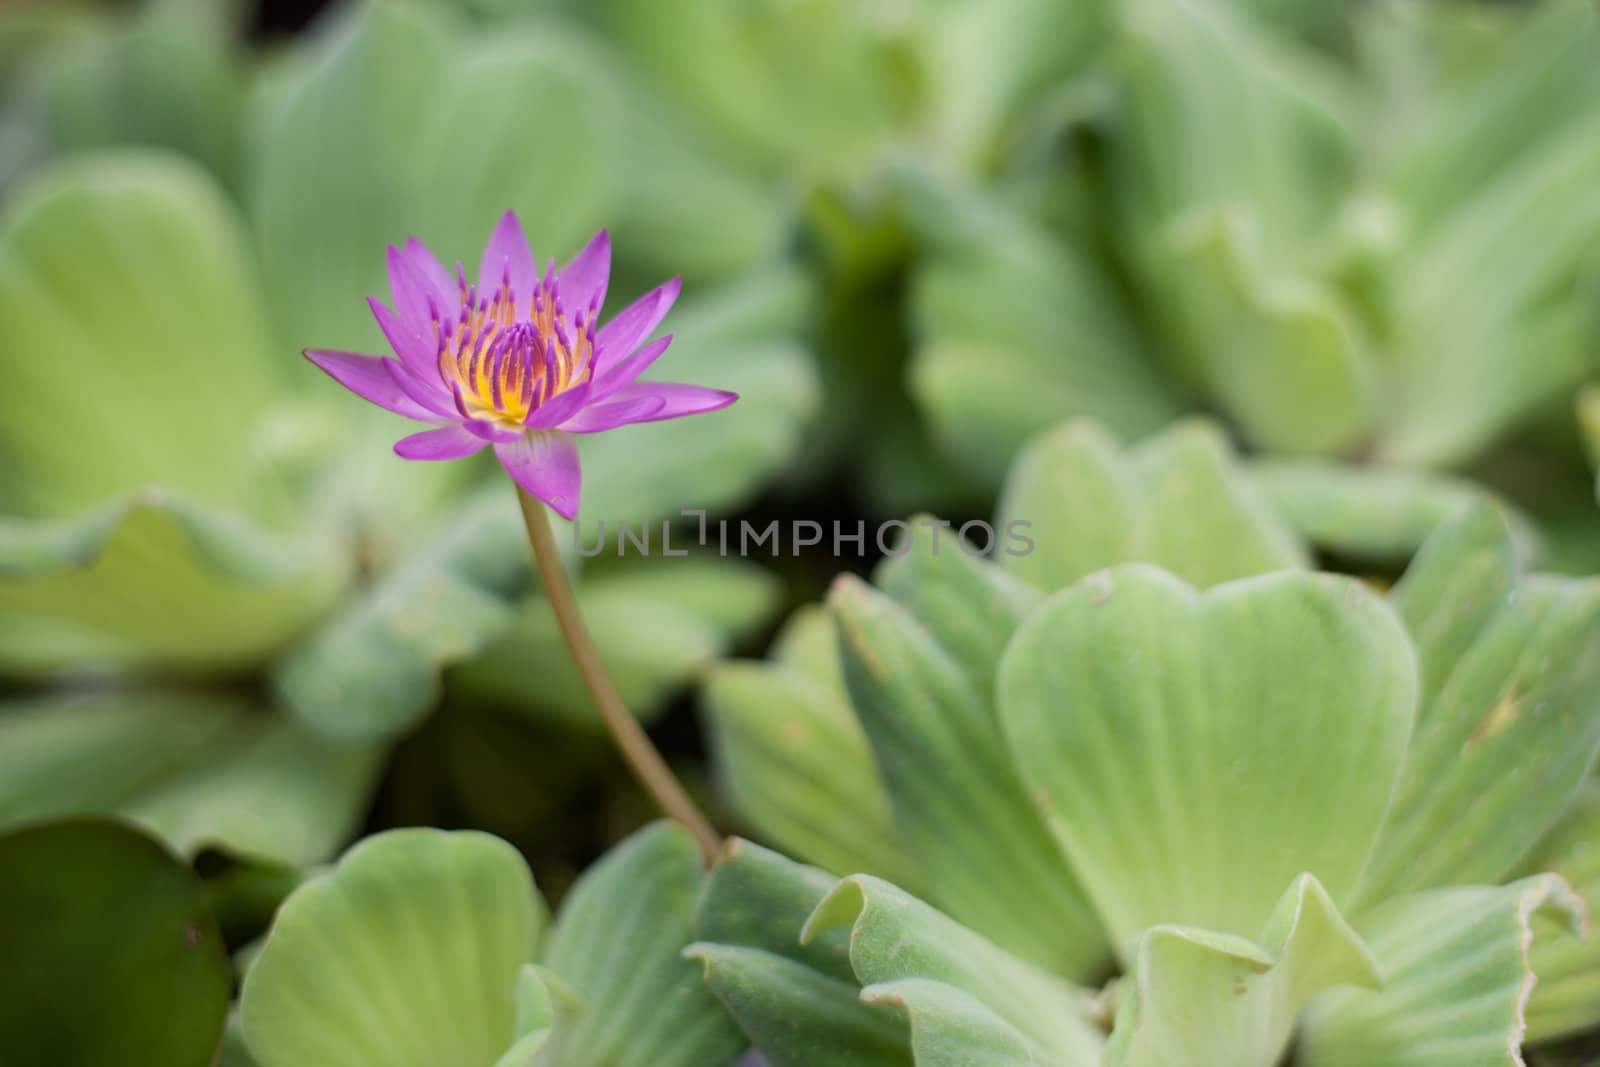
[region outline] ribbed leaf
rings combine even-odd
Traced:
[[[996,718],[991,688],[930,633],[908,610],[848,576],[835,583],[829,603],[839,627],[846,680],[888,790],[893,821],[907,855],[926,876],[914,884],[933,904],[1008,950],[1052,971],[1075,976],[1088,975],[1103,963],[1107,947],[1077,881],[1054,847],[1043,821],[1015,774]],[[1008,872],[1002,883],[994,879],[996,869]]]
[[[1202,594],[1153,567],[1125,565],[1080,583],[1046,601],[1020,628],[1001,665],[1000,709],[1017,766],[1126,960],[1144,929],[1169,923],[1245,937],[1258,933],[1287,882],[1303,870],[1315,875],[1336,903],[1350,893],[1387,805],[1414,715],[1417,685],[1415,656],[1398,619],[1382,600],[1348,578],[1287,572],[1226,584]]]
[[[181,491],[204,504],[263,513],[272,498],[263,492],[251,452],[265,399],[280,385],[245,233],[223,193],[210,177],[186,160],[130,149],[82,157],[45,171],[11,199],[0,225],[0,316],[7,324],[7,387],[0,399],[0,450],[7,459],[6,489],[20,514],[72,516],[136,487],[152,485]]]
[[[1090,56],[1104,31],[1108,4],[1099,2],[1064,5],[1045,0],[1001,0],[997,2],[937,4],[919,8],[920,49],[930,76],[925,84],[941,153],[976,170],[998,153],[1000,136],[1009,132],[1016,114],[1031,97],[1058,84]]]
[[[238,172],[245,65],[233,52],[227,17],[214,17],[225,4],[187,6],[152,1],[127,20],[108,19],[103,33],[70,39],[40,56],[25,89],[36,111],[42,137],[53,153],[66,153],[113,145],[161,145],[203,162],[231,187]]]
[[[378,769],[377,751],[328,745],[282,718],[255,711],[230,698],[196,694],[150,692],[31,699],[0,707],[0,825],[73,814],[115,813],[138,822],[184,854],[215,847],[238,856],[300,866],[325,860],[357,825]]]
[[[384,740],[409,729],[434,706],[441,688],[440,670],[480,651],[512,626],[515,616],[514,596],[525,582],[531,563],[525,533],[509,483],[491,486],[458,505],[425,546],[342,607],[274,667],[272,680],[290,712],[320,734],[347,742]]]
[[[532,955],[543,911],[522,858],[507,843],[480,833],[406,829],[369,837],[350,851],[333,871],[303,885],[283,904],[243,987],[243,1023],[250,1051],[262,1067],[413,1067],[492,1067],[517,1037],[519,972]]]
[[[781,664],[735,662],[714,667],[708,676],[702,703],[724,792],[735,810],[766,837],[793,855],[835,871],[889,874],[899,866],[887,797],[864,733],[847,699],[797,668]]]
[[[1343,464],[1310,460],[1260,459],[1252,462],[1249,474],[1269,503],[1299,534],[1319,546],[1348,557],[1388,562],[1408,559],[1436,529],[1482,501],[1496,502],[1494,495],[1465,479],[1406,468],[1366,464]],[[1520,540],[1530,544],[1535,534],[1525,521],[1512,513],[1511,520]]]
[[[1600,1026],[1600,934],[1595,930],[1600,911],[1600,780],[1591,778],[1556,828],[1522,867],[1527,872],[1551,871],[1564,879],[1585,902],[1590,920],[1587,939],[1580,940],[1566,936],[1555,916],[1536,915],[1533,920],[1534,943],[1530,958],[1537,983],[1527,1007],[1528,1041],[1542,1041]]]
[[[1122,1002],[1106,1060],[1108,1067],[1179,1067],[1199,1063],[1226,1063],[1246,1067],[1270,1067],[1280,1061],[1298,1014],[1312,997],[1328,987],[1350,985],[1377,988],[1381,982],[1375,959],[1312,875],[1301,875],[1285,890],[1258,940],[1185,927],[1155,926],[1139,937],[1134,974],[1122,981]]]
[[[1600,750],[1600,581],[1520,575],[1510,529],[1500,515],[1486,510],[1468,516],[1430,541],[1396,591],[1394,599],[1419,642],[1425,681],[1424,699],[1389,815],[1362,881],[1361,899],[1372,903],[1405,892],[1438,886],[1497,882],[1510,873],[1568,806]]]
[[[706,881],[697,910],[696,931],[701,940],[687,950],[685,955],[704,964],[706,982],[773,1067],[810,1067],[819,1062],[866,1067],[907,1067],[911,1062],[905,1024],[891,1008],[864,1005],[850,964],[848,940],[840,933],[824,934],[802,945],[799,934],[808,917],[835,882],[832,876],[750,843],[736,839]]]
[[[969,1062],[984,1049],[1002,1048],[1012,1056],[1032,1056],[1041,1066],[1088,1067],[1097,1062],[1101,1039],[1088,1020],[1089,994],[1015,957],[926,904],[890,884],[868,876],[852,876],[834,888],[808,920],[803,935],[807,940],[842,928],[850,929],[850,962],[867,1002],[892,1004],[907,1013],[919,1066]],[[972,1027],[939,1017],[941,1005],[958,1009]],[[916,987],[897,985],[912,980]]]
[[[1265,223],[1250,208],[1238,206],[1186,215],[1160,234],[1158,249],[1163,275],[1177,280],[1169,301],[1175,331],[1192,344],[1209,392],[1253,441],[1267,449],[1292,453],[1334,452],[1354,445],[1373,423],[1379,402],[1371,354],[1356,314],[1335,289],[1314,276],[1275,267],[1263,248]]]
[[[119,498],[74,520],[0,519],[0,672],[31,676],[116,669],[171,669],[216,673],[248,667],[280,648],[326,609],[344,584],[346,564],[326,541],[283,537],[243,519],[161,491],[147,490]]]
[[[1350,989],[1332,991],[1319,998],[1306,1013],[1297,1061],[1309,1067],[1512,1067],[1521,1067],[1525,1007],[1537,980],[1529,967],[1530,922],[1539,911],[1565,915],[1572,930],[1582,924],[1581,904],[1561,880],[1545,875],[1498,887],[1445,888],[1396,898],[1357,918],[1354,926],[1376,954],[1384,979],[1381,991]]]
[[[1007,542],[994,556],[1003,566],[1046,592],[1064,588],[1087,574],[1119,562],[1154,562],[1201,587],[1262,572],[1309,565],[1305,549],[1239,471],[1224,438],[1205,423],[1182,424],[1124,454],[1093,422],[1071,422],[1036,438],[1017,458],[1005,483],[996,524],[999,530],[1025,532],[1033,547]]]
[[[941,982],[916,977],[872,984],[861,992],[865,1003],[893,1007],[905,1015],[910,1024],[914,1063],[919,1067],[955,1067],[981,1062],[986,1067],[1034,1067],[1037,1063],[1092,1064],[1093,1057],[1070,1059],[1041,1052],[1037,1059],[1020,1033],[969,993]]]
[[[1382,457],[1400,463],[1449,463],[1471,457],[1517,418],[1573,389],[1594,370],[1594,244],[1600,233],[1600,212],[1589,193],[1600,178],[1600,121],[1591,117],[1522,157],[1507,173],[1409,247],[1395,274],[1396,346],[1402,376],[1395,387],[1406,400],[1406,417],[1394,423],[1377,450]],[[1501,265],[1485,278],[1483,264],[1492,261]]]
[[[870,1008],[858,999],[860,991],[854,982],[832,978],[780,954],[763,950],[700,942],[689,949],[689,957],[704,964],[706,985],[721,999],[759,1049],[768,1067],[812,1067],[821,1062],[845,1067],[910,1067],[913,1061],[905,1043],[904,1024],[889,1007]]]
[[[694,0],[610,0],[596,5],[604,24],[632,65],[649,77],[652,88],[677,101],[752,165],[833,172],[862,161],[895,113],[899,102],[898,72],[888,60],[884,29],[849,0],[822,0],[802,5]]]
[[[1351,121],[1351,89],[1334,66],[1286,37],[1275,35],[1234,4],[1210,0],[1137,0],[1123,5],[1121,23],[1128,130],[1122,146],[1143,220],[1158,227],[1187,210],[1243,201],[1257,208],[1275,252],[1299,251],[1294,243],[1324,220],[1329,200],[1346,167]]]
[[[910,371],[909,386],[951,458],[991,482],[1000,480],[1015,450],[1034,434],[1070,416],[1094,416],[1124,438],[1155,431],[1179,411],[1155,373],[1120,308],[1115,290],[1091,262],[1017,220],[971,202],[941,202],[935,224],[949,227],[948,212],[972,218],[961,225],[973,235],[938,248],[915,277],[912,298],[918,341]]]
[[[702,874],[699,850],[687,832],[672,824],[661,823],[635,835],[606,855],[576,884],[561,907],[542,956],[544,964],[573,987],[587,1007],[563,1043],[562,1067],[715,1067],[732,1062],[745,1045],[737,1027],[702,983],[698,966],[682,957],[682,950],[695,938],[694,909]]]

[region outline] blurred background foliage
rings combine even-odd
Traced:
[[[1600,47],[1589,0],[1329,4],[1304,0],[149,0],[34,0],[0,10],[0,696],[0,826],[71,814],[114,813],[137,820],[198,867],[232,946],[253,938],[286,888],[360,832],[401,824],[484,827],[521,846],[547,893],[649,813],[614,767],[532,581],[511,492],[485,466],[404,464],[390,455],[394,422],[342,394],[298,356],[303,347],[383,348],[362,297],[385,293],[382,249],[411,235],[469,263],[500,212],[517,209],[539,253],[564,259],[601,225],[613,232],[618,302],[682,273],[669,376],[741,392],[726,412],[585,439],[585,524],[672,520],[687,541],[695,519],[877,521],[929,509],[957,520],[993,514],[1002,479],[1023,442],[1071,417],[1096,419],[1113,444],[1140,441],[1186,414],[1211,415],[1241,451],[1243,476],[1331,566],[1391,576],[1441,518],[1485,493],[1509,503],[1547,568],[1589,573],[1600,560],[1592,464],[1600,443],[1600,394],[1584,393],[1600,361]],[[698,788],[704,756],[688,690],[716,658],[765,649],[786,610],[874,560],[788,553],[777,559],[574,558],[583,602],[626,696]]]

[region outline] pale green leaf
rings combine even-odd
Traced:
[[[1371,903],[1405,892],[1440,886],[1498,882],[1513,870],[1568,806],[1600,752],[1600,581],[1520,575],[1511,533],[1503,517],[1489,510],[1468,515],[1430,540],[1395,592],[1395,600],[1422,649],[1425,695],[1387,820],[1362,879],[1361,900]]]
[[[1047,600],[1020,628],[1001,665],[999,705],[1016,764],[1126,961],[1145,928],[1172,923],[1246,938],[1258,933],[1286,884],[1303,870],[1316,876],[1336,903],[1349,895],[1383,817],[1411,728],[1418,688],[1415,655],[1397,616],[1381,599],[1350,579],[1288,571],[1235,582],[1200,593],[1155,568],[1129,564],[1092,577]]]
[[[680,954],[695,937],[694,910],[702,879],[701,856],[691,836],[675,824],[659,823],[635,835],[606,855],[579,880],[563,903],[541,955],[545,965],[572,986],[587,1007],[563,1043],[562,1067],[701,1067],[730,1063],[745,1045],[736,1026],[702,982],[698,967]]]
[[[1375,959],[1312,875],[1300,875],[1282,895],[1257,940],[1192,928],[1163,925],[1153,927],[1139,937],[1134,974],[1119,987],[1123,1000],[1105,1060],[1108,1067],[1179,1067],[1199,1063],[1226,1063],[1246,1067],[1274,1067],[1288,1045],[1297,1016],[1311,998],[1331,986],[1354,985],[1376,988],[1381,981]]]
[[[299,866],[325,860],[358,824],[379,767],[374,750],[327,745],[286,720],[250,709],[236,699],[195,693],[148,692],[35,698],[0,707],[0,825],[75,814],[114,813],[139,823],[185,854],[213,847],[244,858]]]
[[[281,387],[246,235],[220,188],[192,163],[153,152],[127,150],[85,156],[48,169],[10,199],[0,223],[0,316],[7,324],[7,387],[0,399],[0,446],[12,508],[27,515],[70,516],[136,487],[157,486],[180,491],[204,504],[267,514],[274,499],[261,486],[253,433],[260,423],[262,401]]]
[[[1179,412],[1129,326],[1111,283],[1082,255],[1016,220],[958,200],[935,215],[938,226],[951,225],[944,212],[973,215],[972,236],[939,248],[913,279],[912,310],[917,340],[907,383],[951,459],[985,479],[998,481],[1016,449],[1036,433],[1070,416],[1094,416],[1124,438],[1154,432]]]
[[[708,673],[702,702],[719,779],[731,807],[763,836],[795,856],[837,872],[891,874],[901,866],[889,812],[889,802],[862,729],[845,697],[797,668],[783,664],[735,662],[717,666]]]
[[[190,5],[193,11],[158,2],[145,4],[128,18],[107,20],[103,33],[72,39],[42,54],[27,87],[51,151],[65,153],[115,145],[150,145],[170,148],[204,163],[231,187],[238,172],[245,65],[234,52],[226,19],[213,17],[225,4]]]
[[[745,841],[734,840],[707,879],[697,910],[697,941],[685,954],[704,964],[706,982],[773,1067],[813,1067],[818,1061],[856,1067],[908,1067],[912,1063],[905,1023],[892,1008],[863,1004],[850,961],[850,946],[842,930],[815,936],[802,946],[799,935],[807,919],[835,882],[832,876]]]
[[[491,1067],[518,1036],[519,973],[533,954],[543,911],[522,858],[507,843],[481,833],[407,829],[386,832],[361,842],[330,872],[299,887],[281,907],[260,954],[246,976],[242,995],[244,1028],[250,1051],[262,1067],[435,1067],[446,1063],[463,1067]]]
[[[526,580],[531,561],[525,533],[509,483],[490,487],[458,505],[423,547],[349,601],[276,664],[271,677],[278,694],[293,715],[324,736],[345,741],[373,741],[393,737],[415,724],[433,708],[441,690],[441,670],[481,651],[512,626],[515,616],[514,598]]]
[[[1485,500],[1504,508],[1488,490],[1453,476],[1393,466],[1265,458],[1252,461],[1249,475],[1271,506],[1300,535],[1319,546],[1348,557],[1385,562],[1407,559],[1436,529]],[[1531,525],[1505,508],[1524,547],[1531,546],[1535,536]]]
[[[1006,481],[998,509],[997,530],[1025,535],[1031,544],[1011,539],[994,556],[1006,569],[1048,593],[1066,587],[1087,574],[1119,562],[1149,561],[1203,587],[1267,571],[1308,566],[1307,551],[1243,475],[1221,434],[1203,422],[1182,424],[1124,454],[1096,424],[1075,420],[1038,437],[1017,458]]]
[[[1313,1003],[1304,1018],[1297,1062],[1312,1067],[1521,1067],[1526,1005],[1536,981],[1528,959],[1533,917],[1542,911],[1565,916],[1571,933],[1582,924],[1582,904],[1559,878],[1541,875],[1505,886],[1446,888],[1395,898],[1356,918],[1355,928],[1372,949],[1384,977],[1382,990],[1332,990]]]
[[[925,874],[911,884],[955,920],[977,930],[1003,948],[1050,970],[1083,977],[1103,964],[1108,948],[1076,878],[1053,845],[1049,832],[1014,771],[994,709],[992,690],[902,605],[847,576],[834,585],[829,602],[840,632],[840,649],[850,693],[888,790],[893,823],[906,856]],[[997,870],[1007,871],[1004,881],[994,879]]]
[[[779,953],[758,949],[699,942],[688,949],[689,957],[704,964],[706,985],[724,1002],[771,1067],[813,1067],[820,1062],[841,1067],[911,1067],[913,1061],[905,1043],[904,1024],[889,1007],[870,1008],[860,1002],[856,983],[829,977]]]
[[[1163,275],[1176,279],[1169,304],[1175,331],[1195,346],[1194,356],[1211,395],[1252,441],[1267,449],[1292,453],[1332,452],[1353,446],[1370,427],[1378,409],[1378,395],[1371,354],[1357,317],[1337,290],[1312,276],[1274,268],[1262,246],[1264,222],[1243,206],[1187,214],[1160,234],[1159,253]]]
[[[862,990],[861,998],[866,1004],[891,1006],[905,1015],[909,1022],[914,1063],[919,1067],[961,1067],[979,1062],[987,1067],[1032,1067],[1040,1063],[1082,1064],[1087,1067],[1096,1061],[1091,1054],[1071,1059],[1041,1051],[1037,1058],[1022,1035],[971,994],[944,983],[928,979],[910,978],[873,984]]]
[[[1543,914],[1533,919],[1534,943],[1530,958],[1532,969],[1538,980],[1527,1008],[1528,1040],[1540,1041],[1588,1030],[1600,1024],[1600,938],[1594,926],[1600,914],[1600,779],[1591,778],[1559,825],[1522,867],[1527,872],[1551,871],[1564,879],[1585,902],[1590,920],[1587,939],[1567,937],[1554,919]]]
[[[984,1046],[1006,1048],[1012,1056],[1031,1054],[1042,1067],[1089,1067],[1098,1061],[1101,1039],[1089,1021],[1090,994],[1009,954],[984,938],[895,886],[869,876],[854,876],[841,882],[819,905],[807,923],[803,935],[807,940],[841,928],[850,929],[850,962],[869,1002],[893,1004],[908,1013],[918,1065],[969,1062]],[[940,1026],[934,1003],[959,1001],[965,1024]],[[918,980],[916,990],[886,988],[884,984]],[[923,1060],[925,1047],[938,1054]]]
[[[114,669],[172,669],[216,673],[252,666],[284,646],[328,607],[344,585],[346,565],[325,540],[278,535],[238,516],[215,511],[176,494],[150,489],[119,497],[75,520],[0,519],[0,672],[28,675],[99,672]]]
[[[851,0],[820,0],[803,4],[750,4],[726,0],[607,0],[597,5],[603,25],[650,87],[671,97],[753,166],[832,175],[865,163],[898,109],[900,90],[882,22]]]

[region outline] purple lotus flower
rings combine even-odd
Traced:
[[[306,350],[307,358],[353,392],[391,411],[437,427],[400,439],[394,450],[408,460],[447,460],[468,456],[490,446],[515,482],[569,520],[577,516],[582,475],[573,434],[596,433],[632,423],[675,418],[724,408],[738,398],[735,393],[688,385],[636,381],[637,377],[669,347],[670,334],[644,344],[673,304],[680,288],[677,278],[655,289],[598,328],[610,272],[610,241],[605,230],[596,235],[571,263],[557,272],[552,259],[542,277],[515,213],[505,213],[488,242],[474,286],[458,263],[454,279],[416,238],[388,250],[387,263],[394,309],[373,298],[368,301],[395,354],[392,358],[329,350]]]

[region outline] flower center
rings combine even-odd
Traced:
[[[433,311],[440,379],[453,391],[458,408],[465,417],[521,426],[531,412],[557,395],[589,380],[592,371],[597,306],[580,309],[569,319],[552,263],[533,290],[530,308],[517,309],[508,273],[492,293],[480,292],[477,286],[468,286],[458,266],[462,309],[455,321],[441,320],[435,307]],[[529,316],[518,322],[518,310]]]

